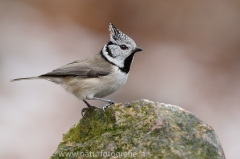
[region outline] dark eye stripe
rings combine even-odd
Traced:
[[[110,41],[106,44],[109,45],[116,45],[118,44],[111,42],[113,41]]]
[[[109,56],[113,58],[115,58],[115,55],[114,57],[111,51],[108,46],[111,45],[116,45],[118,44],[111,42],[113,41],[110,41],[107,43],[106,50],[107,51]]]
[[[107,51],[109,56],[112,57],[114,57],[111,51],[107,45],[106,50]]]

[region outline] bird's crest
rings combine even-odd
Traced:
[[[110,34],[110,41],[118,43],[119,41],[120,43],[123,42],[134,45],[135,46],[136,46],[135,42],[129,37],[118,29],[117,29],[111,22],[109,26]]]

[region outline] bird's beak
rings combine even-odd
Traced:
[[[144,50],[142,48],[136,47],[133,51],[133,53],[134,53]]]

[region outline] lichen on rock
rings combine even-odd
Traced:
[[[120,103],[111,105],[104,111],[96,108],[88,109],[85,114],[84,117],[65,134],[55,153],[51,157],[51,159],[65,159],[96,158],[142,158],[181,159],[225,159],[224,153],[220,143],[213,129],[207,124],[202,121],[191,113],[177,106],[149,101],[150,100],[140,100],[127,104],[122,104]]]

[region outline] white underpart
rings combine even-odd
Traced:
[[[113,74],[114,77],[112,78],[115,78],[116,81],[115,82],[117,83],[117,87],[125,84],[127,80],[128,76],[129,75],[121,71],[118,67],[114,67],[113,70],[114,70],[112,74]]]
[[[117,66],[121,68],[125,67],[124,66],[124,61],[125,59],[124,58],[120,59],[122,57],[116,58],[118,57],[114,58],[108,55],[108,51],[107,53],[106,48],[107,45],[105,45],[103,49],[103,54],[109,61],[113,63]]]

